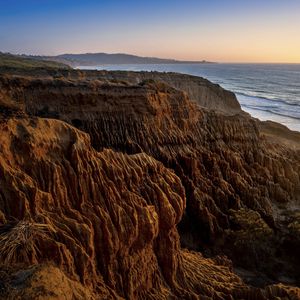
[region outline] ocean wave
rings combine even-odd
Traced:
[[[270,97],[259,96],[255,95],[248,91],[246,92],[236,92],[234,93],[238,96],[236,97],[241,96],[247,97],[258,100],[260,99],[264,101],[268,101],[274,103],[283,104],[289,106],[295,107],[299,107],[300,110],[300,101],[297,103],[296,101],[292,101],[292,102],[287,100],[279,99],[274,97],[268,96]]]
[[[268,107],[260,106],[256,106],[244,104],[242,104],[242,107],[248,108],[254,110],[267,112],[272,114],[284,117],[295,119],[300,121],[300,113],[298,115],[290,114],[292,113],[288,111],[284,112],[286,111],[279,112],[275,110],[273,110]]]

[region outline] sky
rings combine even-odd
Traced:
[[[85,53],[89,52],[126,53],[138,55],[186,60],[203,60],[222,62],[261,62],[300,63],[300,0],[147,0],[28,0],[0,0],[0,51],[18,54],[51,55],[66,53]]]

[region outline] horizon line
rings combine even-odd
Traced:
[[[96,54],[118,55],[126,55],[137,56],[143,58],[152,58],[166,60],[172,60],[180,62],[195,63],[199,63],[204,62],[216,64],[300,64],[300,60],[299,62],[293,62],[275,61],[271,62],[261,61],[218,61],[203,59],[195,60],[183,59],[171,58],[167,58],[156,56],[148,56],[123,52],[70,52],[66,52],[59,54],[52,55],[50,54],[35,54],[15,53],[7,51],[1,51],[0,49],[0,53],[16,55],[20,56],[24,55],[25,56],[30,56],[53,57],[65,55],[75,55]]]

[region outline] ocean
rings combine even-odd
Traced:
[[[234,92],[244,111],[261,120],[270,120],[281,123],[293,130],[300,131],[300,64],[225,64],[219,63],[217,64],[178,64],[124,65],[112,65],[98,66],[93,69],[117,70],[148,71],[176,72],[199,76],[206,78],[211,81],[220,85],[225,88]]]

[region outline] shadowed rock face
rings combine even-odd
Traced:
[[[1,122],[0,175],[0,221],[8,226],[12,217],[18,221],[4,231],[8,234],[14,228],[39,228],[39,223],[48,225],[36,237],[25,255],[21,247],[19,255],[7,258],[4,253],[2,259],[10,259],[14,263],[25,263],[26,269],[32,263],[51,261],[61,270],[51,269],[53,273],[62,272],[69,276],[70,283],[79,282],[86,287],[76,286],[74,293],[90,293],[91,297],[112,297],[164,299],[168,297],[187,298],[236,299],[270,299],[294,294],[297,300],[298,289],[288,292],[286,287],[279,285],[261,289],[248,287],[232,272],[230,262],[221,256],[213,260],[205,258],[198,253],[181,250],[176,225],[179,224],[181,245],[208,254],[226,254],[234,261],[234,265],[261,272],[272,282],[288,275],[294,284],[299,275],[298,270],[299,262],[296,249],[300,242],[296,215],[289,210],[299,204],[299,151],[294,140],[293,148],[277,144],[262,135],[260,122],[244,116],[228,116],[201,109],[182,92],[160,83],[149,83],[141,85],[108,84],[98,81],[35,80],[19,78],[1,77],[1,98],[9,109],[14,108]],[[36,118],[36,116],[60,119],[88,133],[87,135],[60,121]],[[45,272],[43,268],[30,271],[34,274]],[[287,228],[293,228],[292,235],[287,234]]]

